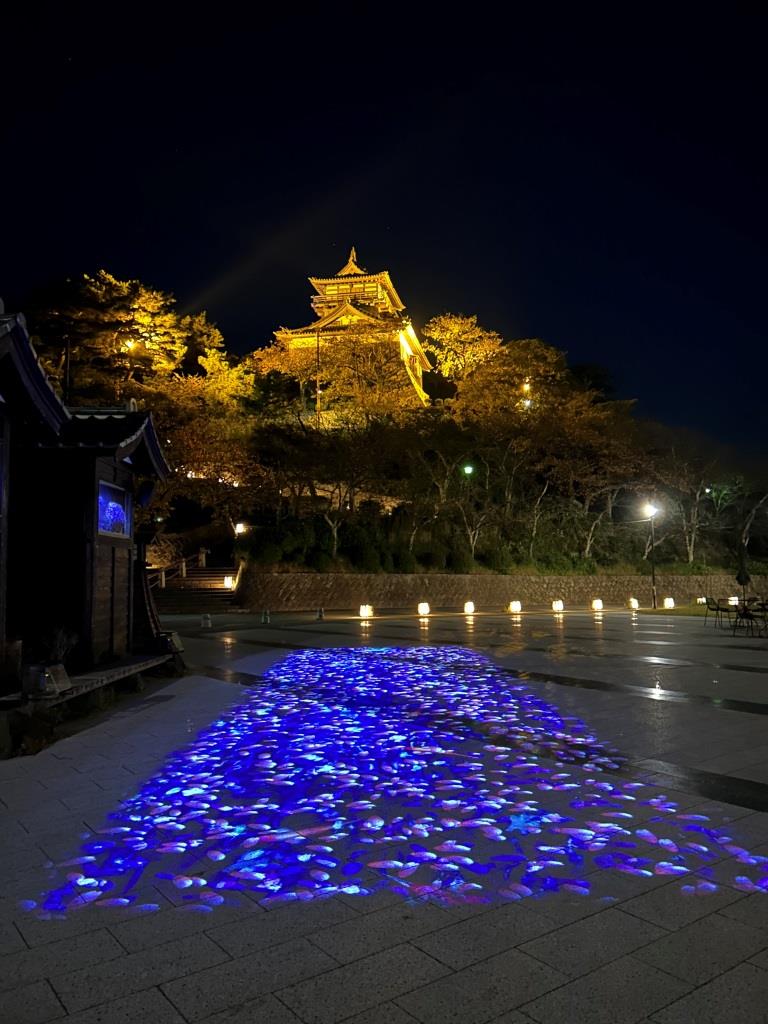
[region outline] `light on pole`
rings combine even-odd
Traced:
[[[655,563],[655,529],[654,524],[655,516],[659,513],[660,509],[652,503],[647,503],[643,509],[644,514],[650,524],[650,532],[651,546],[650,550],[652,583],[652,609],[657,610],[657,593]]]
[[[471,465],[466,465],[463,467],[463,471],[466,476],[471,476],[474,471],[474,467]]]

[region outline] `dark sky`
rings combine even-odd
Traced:
[[[3,49],[4,249],[0,285],[8,309],[22,309],[27,295],[50,279],[102,267],[173,292],[186,309],[205,307],[238,353],[264,343],[278,325],[297,326],[310,320],[308,274],[334,274],[354,243],[368,270],[388,268],[417,325],[442,310],[469,312],[508,338],[539,336],[568,352],[571,363],[603,363],[622,397],[637,397],[640,413],[733,439],[766,437],[768,376],[765,285],[768,226],[766,136],[766,19],[734,15],[722,22],[574,22],[544,28],[499,21],[486,7],[452,22],[444,6],[420,23],[407,7],[317,7],[325,15],[269,16],[223,28],[188,17],[182,26],[133,19],[102,30],[66,22],[6,34]]]

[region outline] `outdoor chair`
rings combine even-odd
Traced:
[[[729,604],[727,599],[722,598],[718,599],[713,599],[715,606],[713,610],[716,616],[715,622],[725,628],[727,622],[729,629],[733,624],[737,607]]]
[[[735,617],[733,623],[733,634],[735,637],[737,629],[741,627],[749,631],[750,636],[755,636],[755,627],[758,631],[759,636],[765,627],[765,617],[757,615],[758,610],[743,604],[737,608]]]
[[[710,612],[713,614],[715,626],[722,625],[722,615],[718,600],[711,597],[706,597],[705,623],[705,626]]]

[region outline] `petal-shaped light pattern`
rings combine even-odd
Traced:
[[[305,650],[289,655],[187,747],[169,756],[163,768],[117,810],[106,827],[86,841],[81,856],[67,862],[66,880],[42,900],[25,904],[37,913],[58,915],[74,907],[138,905],[138,890],[149,883],[174,885],[195,909],[206,910],[221,903],[228,890],[247,890],[266,901],[309,900],[343,893],[363,896],[383,887],[408,897],[467,902],[542,897],[561,888],[571,894],[587,894],[596,868],[651,879],[658,875],[681,876],[683,892],[703,894],[716,890],[711,864],[729,855],[734,865],[732,884],[749,893],[768,889],[766,857],[753,857],[699,813],[677,814],[676,805],[655,789],[623,775],[620,759],[575,718],[563,715],[519,680],[478,653],[454,647],[380,648]]]

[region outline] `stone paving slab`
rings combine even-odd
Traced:
[[[266,913],[256,903],[243,897],[233,899],[228,903],[204,913],[197,907],[184,906],[172,908],[149,915],[136,917],[110,925],[109,930],[125,950],[130,953],[137,952],[194,934],[208,932],[215,941],[217,936],[211,933],[227,926],[229,922],[243,921],[249,933],[259,932],[260,926],[253,921],[254,916]]]
[[[217,1012],[269,993],[334,968],[336,962],[305,939],[299,939],[261,951],[257,956],[249,955],[196,972],[162,986],[162,990],[188,1021],[198,1021]]]
[[[261,913],[256,922],[249,917],[227,924],[220,924],[218,914],[214,913],[209,921],[207,931],[210,937],[232,957],[241,957],[285,942],[291,939],[330,929],[343,922],[354,920],[358,917],[356,910],[337,899],[330,899],[286,906],[265,911],[256,904],[255,909]]]
[[[203,935],[195,935],[125,956],[100,965],[94,965],[69,973],[55,975],[52,979],[53,988],[69,1012],[80,1010],[118,996],[131,994],[192,973],[201,972],[229,958],[212,940]]]
[[[768,959],[763,965],[755,958],[756,954],[768,947],[768,929],[758,929],[715,913],[635,950],[634,957],[694,985],[701,985],[749,958],[760,966],[768,967]],[[768,905],[765,911],[768,926]]]
[[[280,999],[309,1024],[334,1024],[348,1017],[392,1000],[403,993],[448,974],[448,969],[412,946],[402,945],[327,972],[277,993]]]
[[[519,949],[572,977],[580,976],[634,951],[668,934],[664,929],[632,916],[617,908],[610,908],[595,916],[575,922],[544,936],[523,944]]]
[[[66,1016],[66,1024],[186,1024],[183,1018],[157,988],[151,988],[129,996],[103,1003],[100,1005]]]
[[[513,1009],[546,992],[559,987],[567,980],[565,975],[517,950],[508,950],[502,953],[418,989],[396,1000],[397,1004],[423,1024],[481,1024],[506,1010]]]
[[[768,1004],[768,973],[747,962],[736,967],[668,1006],[653,1013],[652,1020],[657,1024],[723,1024],[727,1022],[735,1024],[765,1024]]]
[[[454,970],[459,970],[556,928],[554,924],[521,903],[515,903],[490,909],[486,909],[484,913],[471,916],[460,922],[411,940],[414,945]]]
[[[445,911],[433,903],[407,903],[401,900],[398,904],[322,930],[312,936],[312,942],[341,963],[348,963],[411,940],[450,924],[450,918]]]
[[[345,1020],[343,1024],[414,1024],[414,1018],[403,1010],[393,1003],[385,1003]]]
[[[117,940],[102,928],[73,938],[49,943],[37,949],[28,949],[0,957],[0,993],[27,983],[68,973],[80,968],[90,969],[108,961],[113,961],[124,956],[125,950]]]
[[[628,955],[571,982],[525,1005],[522,1011],[541,1024],[618,1024],[632,1024],[691,991],[691,986]],[[689,1023],[697,1019],[691,1016]]]
[[[200,1024],[303,1024],[298,1017],[274,996],[268,995],[244,1002],[205,1018]]]
[[[1,1003],[3,1019],[11,1024],[43,1024],[48,1021],[64,1018],[65,1010],[47,981],[38,981],[15,989],[3,994]]]
[[[744,898],[744,894],[733,889],[721,888],[714,892],[704,895],[688,895],[682,892],[679,884],[669,883],[667,885],[621,903],[623,910],[668,930],[678,929]]]

